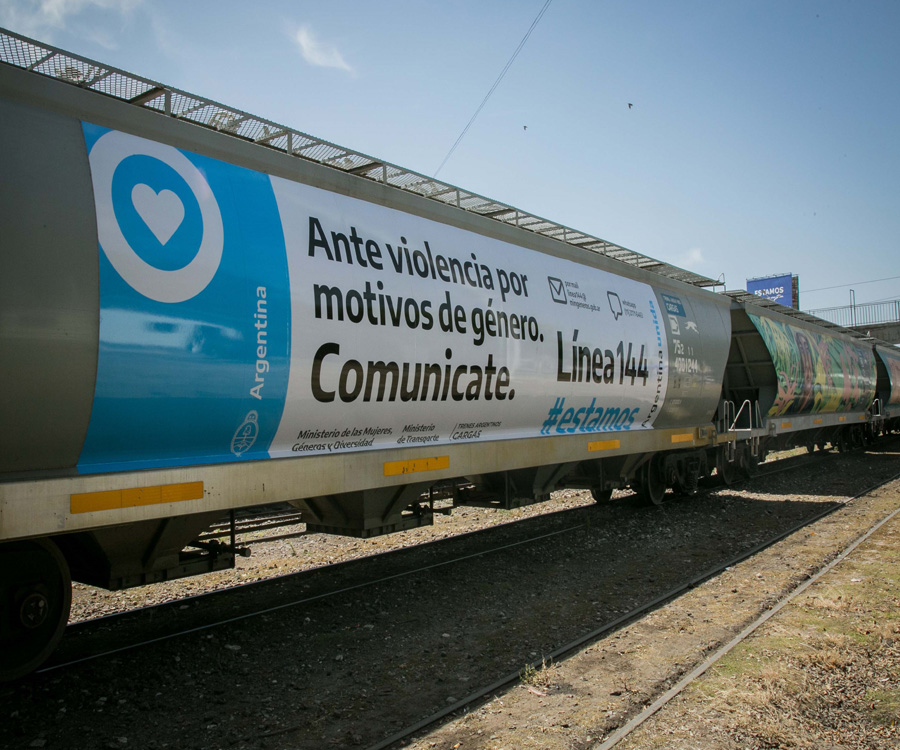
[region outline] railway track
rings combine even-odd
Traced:
[[[516,547],[534,543],[583,528],[583,523],[518,541],[512,542],[409,570],[403,571],[297,599],[268,606],[215,621],[176,630],[110,649],[64,660],[54,660],[47,666],[37,671],[37,675],[52,672],[89,661],[119,654],[134,649],[191,634],[222,627],[245,620],[270,614],[286,609],[312,603],[325,598],[341,596],[367,587],[389,583],[398,579],[423,573],[427,571],[496,553],[504,552]],[[174,606],[183,607],[188,602],[196,603],[208,597],[221,597],[235,592],[231,589],[204,593],[170,604],[147,607],[72,624],[68,627],[74,632],[68,634],[77,637],[77,633],[93,629],[98,625],[115,627],[116,620],[135,616],[151,615],[155,611]],[[278,582],[271,579],[247,584],[243,586],[256,586]]]
[[[208,591],[165,603],[145,606],[71,623],[67,628],[64,645],[48,664],[36,673],[43,674],[58,671],[74,665],[119,654],[134,649],[191,634],[215,629],[246,620],[397,580],[441,567],[535,543],[562,534],[569,534],[585,527],[585,520],[562,521],[572,510],[542,515],[544,524],[558,517],[566,526],[561,529],[544,532],[513,541],[487,542],[485,546],[474,551],[450,555],[448,559],[376,577],[353,578],[349,583],[285,601],[274,602],[268,596],[264,605],[236,615],[204,622],[202,612],[195,612],[187,625],[181,624],[186,618],[180,615],[186,607],[196,606],[209,600],[248,592],[256,588],[273,588],[291,576],[315,575],[320,569],[282,575],[242,584],[238,587]],[[298,515],[290,509],[278,507],[245,514],[237,520],[238,534],[255,533],[296,525],[299,521]],[[756,478],[761,479],[788,471],[798,471],[827,459],[827,455],[801,456],[774,461],[761,468]],[[131,622],[144,617],[157,621],[154,634],[143,638],[122,640],[116,633],[123,621]],[[461,535],[476,538],[504,532],[513,522]],[[287,535],[279,534],[254,538],[256,544],[304,535],[304,530]],[[710,481],[697,493],[696,500],[722,489],[716,481]],[[356,559],[330,566],[333,572],[360,565],[360,560]],[[437,539],[417,545],[418,552],[446,543],[446,539]],[[737,559],[742,559],[778,540],[779,536],[755,546]],[[693,578],[680,589],[690,587],[716,573],[707,571]],[[221,528],[213,528],[208,536],[225,535],[231,533],[223,523]],[[403,550],[394,550],[364,558],[369,560],[397,554]],[[102,640],[113,644],[97,649],[89,645]],[[618,617],[615,622],[597,633],[616,627],[624,619]],[[792,532],[811,520],[802,521],[785,533]],[[80,642],[86,646],[79,648],[72,642]]]
[[[900,477],[899,473],[871,486],[854,496],[839,502],[731,559],[724,561],[615,619],[561,646],[526,665],[524,669],[505,675],[491,684],[481,687],[456,703],[366,748],[366,750],[385,750],[394,747],[447,717],[482,702],[495,693],[519,681],[529,669],[536,671],[570,654],[607,634],[627,625],[647,613],[771,546],[800,530],[833,513],[854,500]],[[869,528],[833,559],[825,564],[719,649],[609,737],[594,746],[594,750],[610,750],[618,744],[704,673],[726,654],[748,637],[792,600],[847,557],[852,551],[900,512],[899,507]]]
[[[838,555],[782,598],[767,611],[747,626],[733,639],[719,648],[675,685],[664,693],[622,727],[596,746],[595,750],[611,750],[669,702],[680,694],[704,674],[723,657],[743,642],[791,602],[847,558],[850,554],[871,537],[881,528],[900,514],[900,507],[888,514],[861,534]],[[882,482],[861,493],[858,497],[888,482]],[[900,478],[899,472],[888,481]]]
[[[731,488],[656,508],[638,508],[625,501],[589,506],[360,561],[243,587],[237,590],[80,625],[72,642],[86,650],[120,635],[128,649],[86,662],[68,663],[30,679],[21,693],[0,696],[32,726],[40,725],[37,712],[56,709],[46,701],[66,700],[70,716],[89,716],[97,708],[80,695],[111,695],[181,717],[180,729],[216,724],[238,739],[221,746],[257,747],[259,742],[296,747],[385,745],[383,737],[396,742],[400,732],[460,709],[466,697],[485,692],[472,687],[516,679],[527,661],[555,658],[579,638],[620,628],[669,596],[676,584],[693,585],[713,569],[715,553],[727,547],[747,553],[772,542],[771,521],[777,520],[780,536],[835,504],[835,495],[808,502],[745,499]],[[829,467],[863,458],[802,456],[766,470],[753,485],[753,495],[770,493],[788,481],[804,486],[804,494],[816,494],[815,483],[828,483]],[[140,646],[149,632],[180,620],[200,621],[215,613],[228,627],[173,628],[166,641]],[[259,724],[240,716],[246,701],[265,707],[272,698],[287,705]],[[133,672],[150,675],[150,691],[164,696],[148,700],[122,676]],[[178,736],[156,727],[149,730],[159,743],[179,748]],[[158,686],[178,681],[180,699],[168,701]],[[714,549],[699,550],[710,529],[722,531]],[[845,468],[832,472],[839,479],[858,470]],[[704,518],[708,526],[699,535],[689,536]],[[0,728],[0,744],[14,745]],[[276,610],[263,606],[268,601],[286,605]],[[232,713],[241,726],[230,726]]]

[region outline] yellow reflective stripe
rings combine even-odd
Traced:
[[[615,440],[596,441],[588,443],[588,452],[598,451],[618,449],[620,446],[620,440],[614,439]]]
[[[781,425],[781,429],[788,429],[792,428],[792,422],[782,422]]]
[[[823,419],[819,418],[815,419],[814,420],[814,424],[818,425],[823,423]]]
[[[204,494],[203,481],[186,483],[74,494],[70,495],[70,513],[92,512],[166,503],[202,499]]]
[[[693,433],[685,433],[683,434],[672,435],[671,442],[674,443],[692,442],[694,438]]]
[[[449,456],[437,456],[426,458],[402,461],[388,462],[384,463],[384,476],[394,476],[445,469],[449,467]]]

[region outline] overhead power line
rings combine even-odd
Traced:
[[[821,291],[830,290],[847,287],[857,286],[865,284],[881,282],[891,280],[900,279],[900,276],[893,276],[878,279],[855,282],[832,286],[809,290],[800,290],[805,294]]]
[[[544,4],[496,80],[467,124],[460,134],[440,165],[434,173],[435,179],[463,139],[469,129],[510,68],[553,0],[547,0]]]

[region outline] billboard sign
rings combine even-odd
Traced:
[[[794,307],[792,277],[790,273],[780,275],[747,280],[746,291],[788,307]]]

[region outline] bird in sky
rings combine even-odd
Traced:
[[[629,110],[633,108],[633,104],[629,102],[628,105]]]

